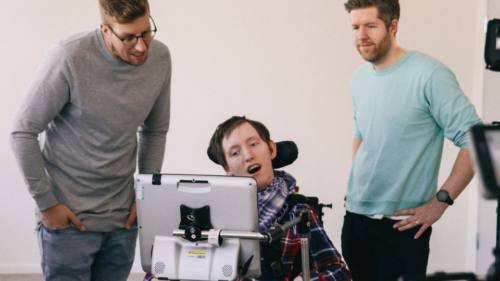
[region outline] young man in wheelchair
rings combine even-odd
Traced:
[[[233,116],[218,126],[210,141],[209,150],[215,161],[222,165],[228,176],[248,176],[256,179],[258,188],[259,222],[260,231],[263,231],[276,224],[282,224],[295,218],[295,210],[302,208],[310,209],[311,236],[309,244],[310,274],[310,280],[351,280],[350,274],[341,256],[332,244],[318,218],[317,212],[311,206],[304,204],[293,205],[287,198],[294,193],[296,181],[293,176],[283,171],[274,170],[272,160],[276,157],[277,151],[276,145],[270,138],[269,132],[263,124],[243,117]],[[261,261],[262,275],[255,280],[302,280],[302,272],[300,240],[293,228],[289,228],[282,238],[269,246],[261,246]],[[152,277],[146,277],[146,281]]]
[[[293,176],[283,171],[274,170],[272,162],[277,153],[276,145],[270,138],[269,131],[262,123],[236,116],[219,125],[212,137],[209,149],[218,162],[222,165],[227,175],[242,176],[248,176],[256,179],[258,188],[259,222],[260,231],[264,231],[275,224],[282,224],[295,218],[295,210],[302,208],[310,209],[311,234],[310,243],[310,279],[329,280],[350,280],[350,274],[341,256],[332,244],[318,218],[316,210],[308,205],[302,204],[291,206],[287,198],[294,193],[296,181]],[[257,280],[301,280],[300,239],[294,231],[291,227],[276,245],[262,246],[261,251],[262,276]]]

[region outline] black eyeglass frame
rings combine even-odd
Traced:
[[[153,23],[154,27],[154,30],[147,31],[142,34],[143,35],[138,36],[130,35],[124,38],[122,38],[116,34],[112,28],[107,24],[106,24],[107,26],[116,37],[127,47],[131,47],[136,45],[140,37],[141,39],[142,37],[143,41],[147,42],[151,41],[154,37],[157,31],[157,28],[155,23],[152,17],[150,15],[149,17]],[[135,37],[135,43],[130,45],[126,45],[124,42],[125,41],[127,37]],[[148,40],[144,39],[145,34],[143,34],[148,32],[154,32],[155,34]]]

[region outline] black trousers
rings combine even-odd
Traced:
[[[373,219],[367,217],[363,215],[354,214],[347,211],[344,220],[341,238],[342,254],[352,275],[354,281],[396,281],[401,275],[425,275],[428,262],[430,237],[432,230],[430,226],[418,239],[413,239],[420,227],[416,227],[402,232],[392,227],[397,221],[385,218],[381,220]]]

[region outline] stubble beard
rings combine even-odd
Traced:
[[[378,44],[374,44],[375,47],[372,53],[363,53],[360,49],[359,45],[358,44],[357,49],[360,54],[363,58],[365,60],[373,64],[376,64],[384,59],[387,55],[392,46],[390,34],[388,31],[386,35]]]

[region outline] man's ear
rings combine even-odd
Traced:
[[[393,35],[395,36],[396,33],[399,25],[399,21],[397,19],[393,19],[391,22],[389,29],[389,32]]]
[[[101,31],[103,35],[104,35],[110,32],[109,28],[105,23],[101,23],[100,26]]]
[[[233,173],[231,173],[228,166],[225,166],[223,167],[226,173],[226,175],[231,176],[233,176]]]
[[[274,159],[276,157],[277,153],[277,147],[275,142],[271,140],[270,139],[268,144],[271,156],[271,159]]]
[[[108,28],[106,24],[102,23],[100,24],[100,28],[103,34],[104,33],[106,32]]]

